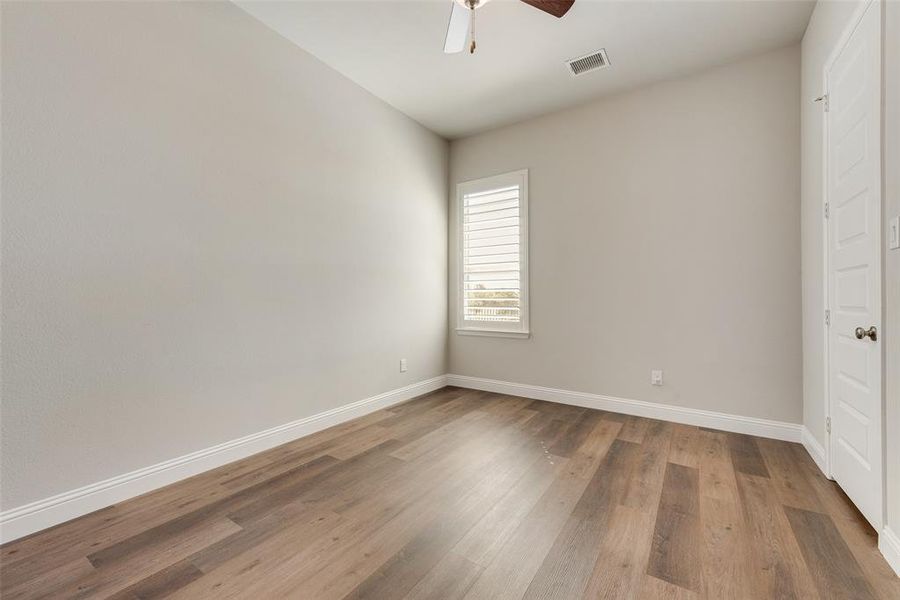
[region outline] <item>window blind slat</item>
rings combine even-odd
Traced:
[[[499,297],[510,297],[507,295],[499,294],[496,292],[505,291],[516,291],[508,288],[502,288],[500,289],[487,290],[481,289],[467,289],[465,297],[468,298],[491,299]]]
[[[519,253],[509,253],[507,254],[494,254],[482,255],[466,256],[464,262],[465,265],[474,265],[513,262],[518,262]]]
[[[494,292],[505,291],[517,291],[519,287],[509,287],[506,282],[464,282],[464,289],[468,292],[469,290],[474,291]]]
[[[464,264],[471,265],[484,264],[507,263],[512,262],[518,265],[519,259],[519,254],[517,253],[493,254],[485,255],[467,256]]]
[[[466,203],[466,207],[470,206],[482,204],[486,202],[495,201],[499,198],[514,198],[518,199],[519,193],[518,186],[509,186],[501,188],[469,193],[465,195]]]
[[[506,217],[489,219],[482,221],[464,224],[464,231],[468,233],[478,231],[491,230],[513,226],[517,227],[519,220],[518,216]]]
[[[504,245],[515,244],[518,248],[519,236],[492,236],[494,237],[472,238],[468,239],[466,245],[468,249],[473,250],[481,248],[491,248]]]
[[[463,236],[467,243],[471,241],[488,238],[511,237],[518,239],[519,235],[519,227],[517,226],[505,227],[487,230],[465,231],[463,232]]]
[[[519,210],[517,206],[509,208],[499,208],[476,213],[467,213],[465,217],[465,223],[470,223],[493,220],[503,218],[519,216]]]
[[[472,257],[477,256],[483,256],[499,254],[519,253],[520,248],[519,244],[496,244],[498,245],[486,246],[471,247],[466,250],[466,256]]]
[[[466,275],[466,281],[473,283],[484,282],[504,282],[510,287],[518,287],[520,280],[518,272],[490,272],[488,273],[471,273]]]
[[[467,274],[472,273],[484,273],[488,272],[503,273],[519,273],[519,265],[518,261],[506,261],[504,262],[495,262],[472,264],[466,264],[465,269]]]
[[[486,298],[478,297],[466,298],[465,301],[467,305],[478,306],[490,306],[507,305],[518,306],[518,299],[511,294],[509,294],[504,298]]]
[[[474,206],[468,207],[466,211],[467,214],[479,214],[484,212],[488,212],[501,209],[512,208],[518,208],[519,203],[517,198],[508,199],[498,200]]]

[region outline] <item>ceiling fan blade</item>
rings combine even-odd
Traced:
[[[454,1],[452,7],[444,48],[444,53],[456,53],[460,52],[464,49],[468,35],[471,13],[469,9]]]
[[[558,18],[563,17],[573,5],[575,0],[521,0],[521,1]]]

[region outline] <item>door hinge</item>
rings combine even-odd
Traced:
[[[829,112],[830,108],[829,103],[829,94],[826,93],[819,97],[814,100],[816,102],[823,102],[824,110],[825,112]]]
[[[831,417],[826,417],[825,422],[826,432],[830,434],[832,430],[831,421]]]
[[[827,220],[830,216],[830,205],[827,201],[824,205],[824,216]]]
[[[831,324],[830,311],[831,310],[827,309],[825,311],[825,323],[828,327]]]

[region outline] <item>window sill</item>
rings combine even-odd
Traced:
[[[468,328],[457,328],[455,332],[459,335],[511,338],[524,339],[530,338],[530,332],[510,331]]]

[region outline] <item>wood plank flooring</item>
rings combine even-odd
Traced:
[[[875,534],[834,483],[825,479],[800,445],[507,396],[448,387],[5,545],[0,550],[0,595],[5,600],[44,598],[186,599],[263,598],[507,599],[640,598],[900,598],[900,582],[877,551]]]

